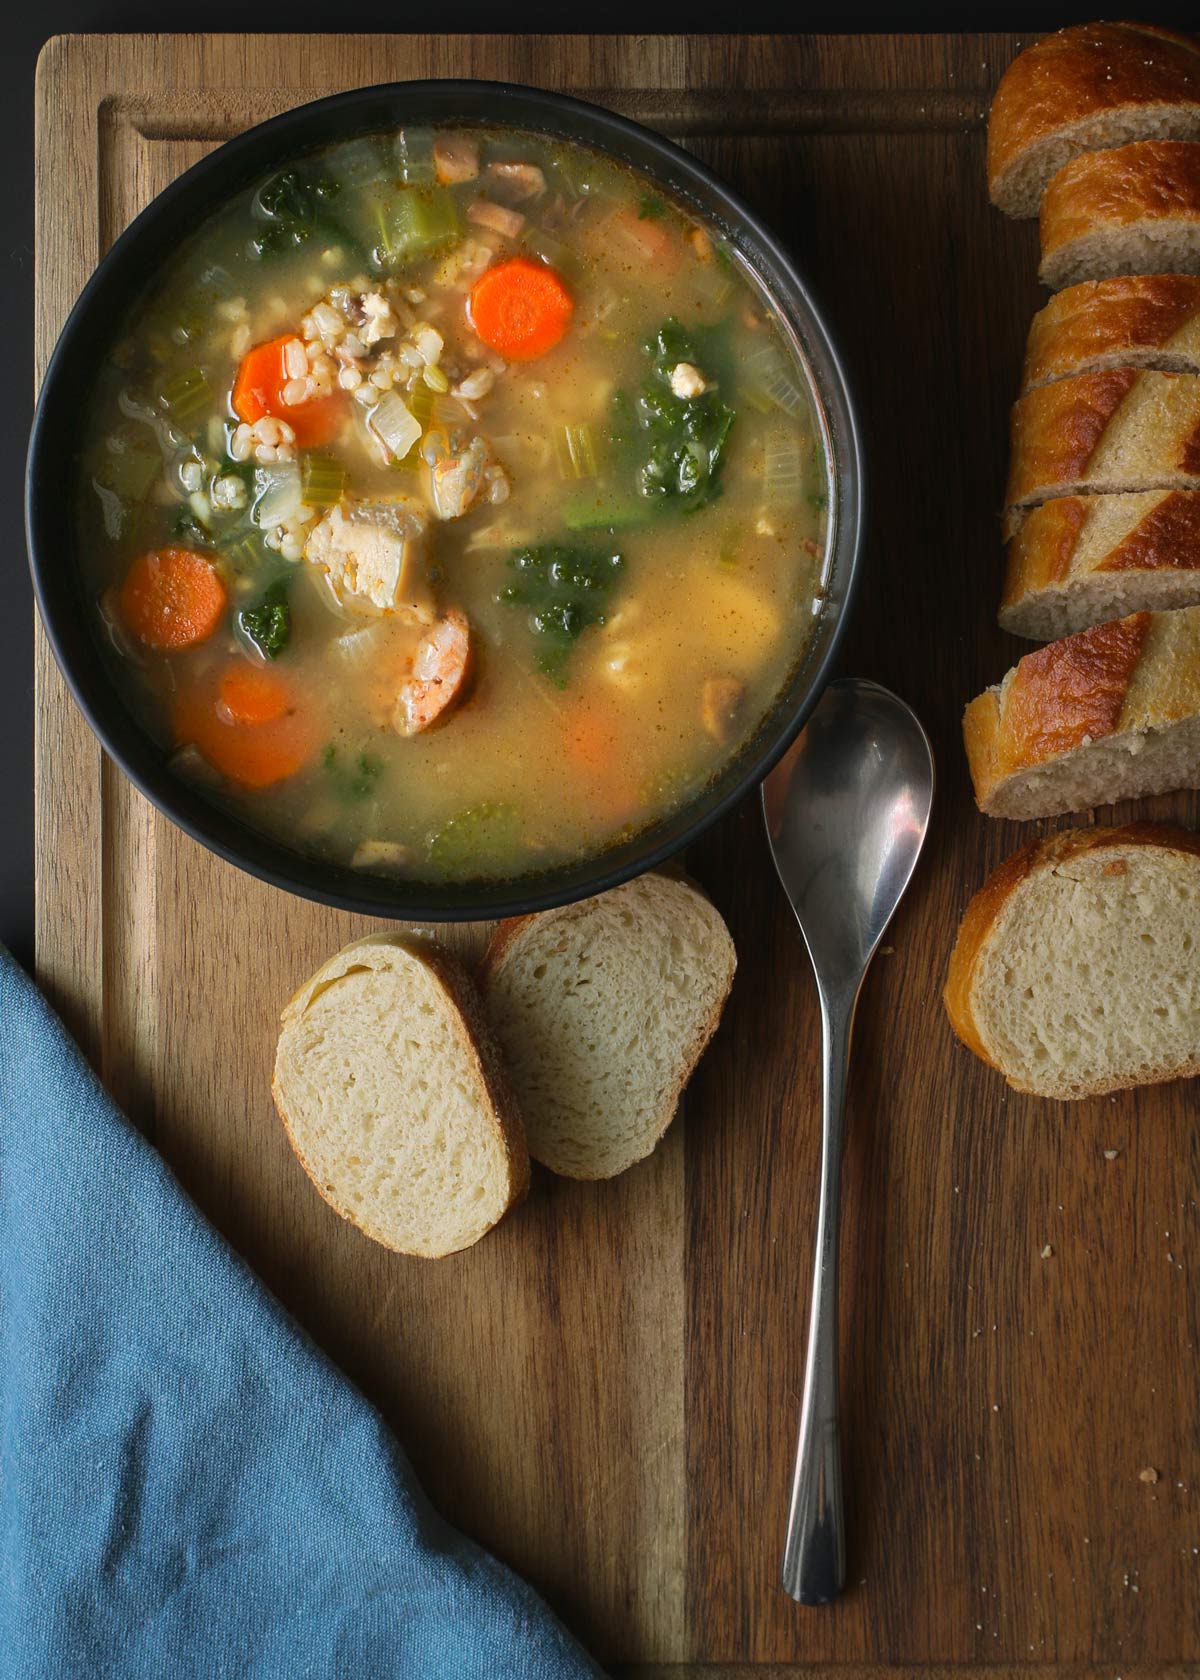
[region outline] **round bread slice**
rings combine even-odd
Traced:
[[[1016,535],[1031,507],[1061,496],[1139,492],[1156,489],[1200,489],[1200,375],[1121,367],[1066,378],[1031,389],[1014,404],[1011,419],[1011,448],[1004,528],[1006,540]]]
[[[1025,655],[1001,682],[973,699],[963,715],[963,734],[977,805],[988,816],[1027,820],[1084,810],[1130,798],[1200,786],[1200,606],[1162,612],[1143,612],[1091,627]]]
[[[1065,1101],[1200,1073],[1200,835],[1150,823],[1120,828],[1065,831],[1028,846],[1002,863],[972,901],[964,916],[950,962],[944,1000],[953,1028],[969,1048],[1002,1073],[1015,1089]]]
[[[1054,380],[1116,367],[1148,367],[1162,371],[1200,373],[1200,275],[1155,273],[1086,281],[1059,291],[1033,319],[1028,337],[1022,377],[1022,393]]]
[[[1063,165],[1080,154],[1149,138],[1200,139],[1200,44],[1189,35],[1143,23],[1128,21],[1077,25],[1047,36],[1021,52],[1005,71],[992,102],[988,128],[987,169],[991,200],[1010,216],[1036,216],[1044,187]]]
[[[1051,179],[1041,202],[1039,280],[1053,290],[1111,276],[1167,273],[1196,274],[1200,269],[1200,142],[1146,140],[1109,151],[1091,152],[1068,163]]]
[[[453,958],[417,940],[381,933],[350,944],[322,967],[294,996],[283,1012],[273,1083],[274,1101],[299,1160],[326,1202],[379,1244],[406,1254],[433,1258],[453,1253],[478,1241],[527,1192],[530,1167],[520,1119],[473,984]]]
[[[1145,610],[1158,611],[1200,605],[1200,490],[1183,489],[1054,498],[1031,510],[1008,547],[999,621],[1003,629],[1043,642],[1074,634],[1090,626]]]
[[[531,1154],[555,1172],[572,1178],[599,1179],[613,1177],[651,1153],[673,1118],[682,1091],[717,1026],[737,966],[733,944],[722,918],[707,898],[687,881],[652,873],[580,903],[500,924],[479,971],[485,1006],[505,1056],[525,1121]]]

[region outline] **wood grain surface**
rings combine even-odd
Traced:
[[[1200,1409],[1197,1404],[1200,1148],[1196,1086],[1183,1083],[1068,1108],[1018,1097],[953,1041],[938,998],[957,916],[990,867],[1033,830],[983,820],[972,808],[957,728],[963,704],[1021,651],[995,627],[1006,419],[1036,290],[1036,231],[987,209],[983,169],[985,103],[1017,44],[1012,37],[107,37],[56,39],[42,54],[38,88],[38,370],[85,276],[124,223],[181,169],[255,117],[352,85],[422,75],[482,75],[580,91],[677,136],[742,190],[788,239],[813,277],[848,353],[868,437],[872,518],[864,589],[842,665],[891,685],[917,707],[936,745],[941,785],[927,858],[869,979],[860,1013],[845,1188],[844,1375],[852,1585],[835,1607],[801,1611],[777,1585],[800,1380],[818,1145],[818,1020],[808,962],[771,873],[753,798],[697,846],[688,861],[729,920],[741,961],[727,1016],[662,1149],[619,1182],[591,1187],[538,1176],[528,1204],[472,1252],[435,1264],[389,1256],[339,1221],[308,1187],[274,1116],[267,1087],[279,1007],[313,967],[370,923],[283,896],[222,864],[158,818],[99,753],[38,636],[38,963],[41,978],[113,1089],[209,1215],[395,1426],[432,1495],[450,1517],[530,1577],[603,1660],[666,1680],[703,1670],[713,1680],[969,1673],[981,1680],[1104,1673],[1145,1680],[1196,1674],[1200,1658]],[[1196,820],[1195,800],[1144,801],[1145,813]]]

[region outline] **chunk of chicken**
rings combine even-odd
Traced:
[[[471,659],[470,631],[466,617],[459,609],[451,609],[423,635],[415,653],[410,674],[400,685],[392,718],[393,727],[402,736],[412,736],[431,726],[463,693],[469,674]]]
[[[322,570],[337,601],[350,611],[367,615],[396,614],[404,623],[431,624],[434,618],[434,605],[422,558],[421,544],[427,530],[427,514],[420,501],[400,495],[334,505],[312,529],[305,544],[305,560]]]
[[[707,678],[702,689],[701,710],[702,722],[707,733],[720,744],[728,741],[744,705],[746,696],[745,686],[739,679],[729,676]]]
[[[440,135],[434,141],[433,152],[434,164],[437,181],[443,185],[455,184],[475,179],[479,173],[479,147],[477,141],[461,136]]]
[[[673,369],[670,375],[670,384],[672,392],[678,397],[688,399],[701,395],[707,388],[707,383],[703,375],[693,364],[686,362],[679,362]]]
[[[468,443],[460,432],[430,432],[421,447],[424,457],[431,470],[431,491],[437,518],[447,520],[463,516],[484,491],[488,473],[495,464],[490,448],[483,438],[475,436]]]
[[[488,165],[486,173],[488,185],[498,198],[510,203],[519,203],[538,196],[545,191],[546,183],[544,172],[536,165],[518,162],[493,162]]]

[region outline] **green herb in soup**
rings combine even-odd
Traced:
[[[820,594],[828,482],[803,369],[736,254],[650,181],[583,148],[514,130],[411,128],[357,139],[294,162],[205,222],[123,325],[85,422],[78,530],[98,626],[131,706],[208,796],[293,847],[367,870],[433,881],[521,875],[596,853],[685,803],[752,737],[806,646]]]

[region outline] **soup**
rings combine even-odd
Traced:
[[[643,176],[581,146],[511,129],[406,129],[357,139],[303,159],[229,203],[202,226],[121,326],[83,422],[79,539],[100,633],[128,706],[205,795],[291,847],[360,869],[426,881],[519,876],[589,856],[653,824],[696,795],[754,734],[804,650],[820,603],[829,477],[802,365],[739,256]]]

